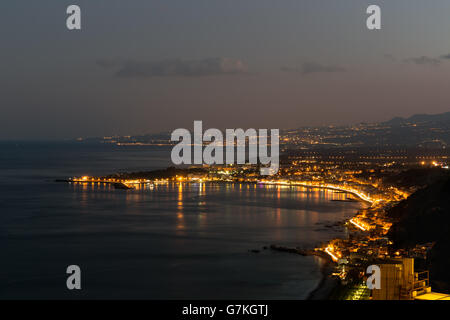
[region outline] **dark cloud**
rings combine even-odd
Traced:
[[[306,62],[300,67],[281,67],[281,70],[287,72],[297,72],[306,75],[306,74],[319,73],[328,73],[343,72],[346,70],[343,68],[338,66],[324,65],[314,62]]]
[[[130,60],[101,60],[97,61],[97,65],[107,68],[116,68],[115,76],[133,78],[181,76],[189,77],[238,74],[247,73],[247,67],[242,61],[228,58],[208,58],[200,60],[187,60],[177,59],[156,61],[150,62]]]
[[[396,62],[398,60],[391,54],[384,54],[383,57],[387,60],[392,62]]]
[[[408,63],[413,63],[417,65],[432,66],[437,66],[441,64],[441,61],[438,59],[425,56],[420,56],[422,57],[411,58],[403,60]]]

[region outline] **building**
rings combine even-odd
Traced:
[[[391,260],[387,263],[379,265],[381,274],[380,276],[381,288],[372,290],[372,299],[375,300],[450,300],[450,295],[432,292],[429,280],[429,271],[419,272],[414,272],[414,258],[400,258]]]

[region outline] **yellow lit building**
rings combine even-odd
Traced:
[[[372,290],[372,299],[375,300],[450,300],[450,295],[432,292],[429,280],[429,275],[428,271],[422,272],[414,272],[414,258],[401,258],[399,259],[395,259],[388,263],[379,265],[381,273],[381,288]]]

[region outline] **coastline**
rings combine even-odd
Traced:
[[[308,250],[305,251],[301,250],[306,253],[300,253],[301,255],[316,256],[320,261],[318,266],[321,274],[321,279],[314,289],[307,294],[306,300],[328,300],[336,287],[339,285],[339,279],[331,276],[334,270],[334,262],[326,255],[320,255]],[[325,186],[315,186],[305,184],[291,185],[291,186],[300,187],[308,189],[317,189],[328,190],[352,195],[355,197],[355,201],[359,202],[365,206],[372,206],[371,202],[364,199],[356,193],[348,190]],[[237,182],[231,181],[213,181],[212,183],[230,183],[234,184]],[[247,182],[245,183],[256,185],[259,183],[257,182]],[[67,180],[60,180],[57,182],[70,182]],[[274,185],[284,185],[280,183],[270,183]],[[189,181],[185,181],[190,184],[198,182]],[[205,184],[209,184],[211,181],[206,181]],[[359,210],[354,214],[358,213]]]
[[[322,277],[319,283],[314,290],[311,291],[306,299],[307,300],[328,300],[330,296],[333,291],[337,286],[339,280],[331,277],[333,266],[333,262],[328,259],[321,257],[317,257],[322,260],[322,267],[321,265],[320,270]]]
[[[331,295],[335,289],[339,284],[339,280],[331,276],[334,268],[332,260],[327,257],[316,255],[318,259],[322,260],[322,265],[320,266],[320,270],[322,278],[314,290],[311,291],[306,299],[307,300],[330,300]],[[348,191],[338,190],[341,192],[348,193],[354,195],[358,201],[367,205],[370,207],[372,203],[363,199],[356,194]],[[319,187],[321,188],[335,190],[331,188],[325,187]],[[357,210],[356,214],[359,212]]]

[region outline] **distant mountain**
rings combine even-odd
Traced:
[[[361,147],[366,148],[415,148],[441,150],[450,150],[450,112],[432,115],[422,114],[414,115],[408,118],[404,118],[396,117],[387,122],[373,123],[362,123],[357,125],[316,128],[311,128],[302,132],[299,129],[299,135],[308,137],[304,140],[316,141],[315,145],[309,146],[305,143],[305,147],[318,148],[337,148],[342,147],[353,148],[357,148]]]
[[[415,123],[436,122],[446,122],[450,123],[450,112],[445,112],[447,113],[435,114],[417,114],[412,116],[408,118],[396,117],[386,122],[383,123],[391,125],[396,125],[408,123]]]

